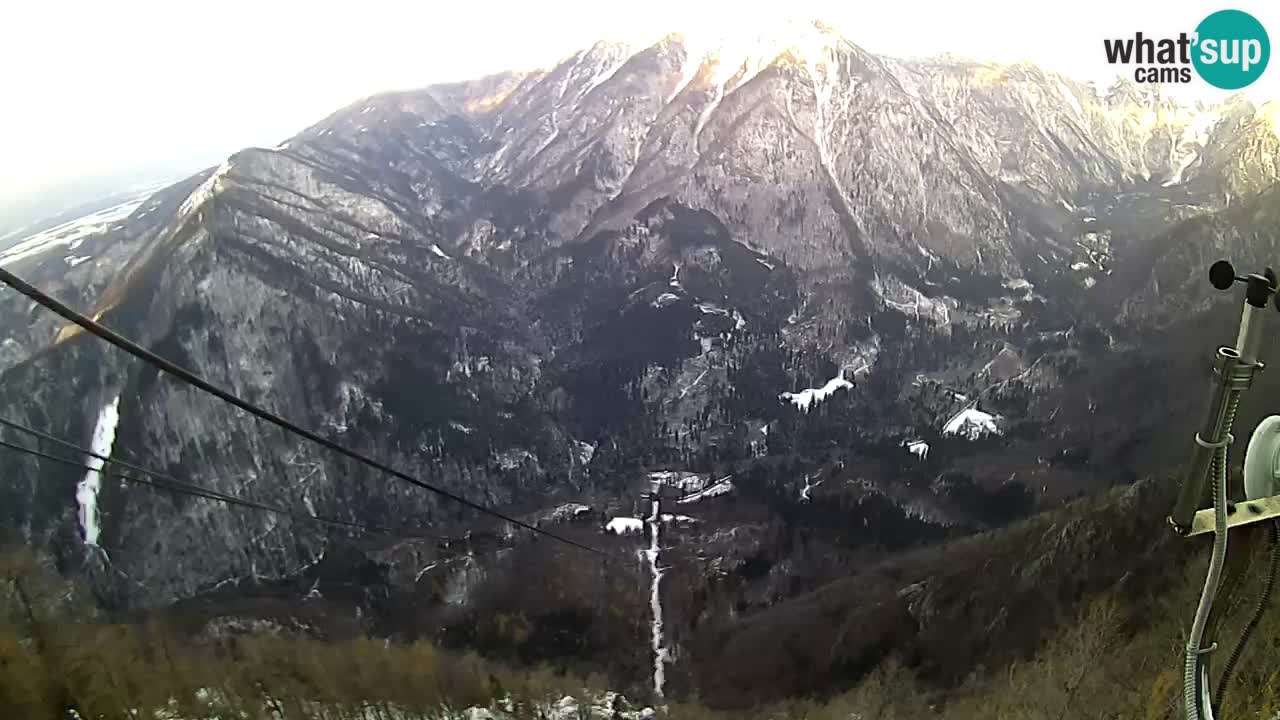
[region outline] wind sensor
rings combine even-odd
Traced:
[[[1219,291],[1230,291],[1237,283],[1245,285],[1245,297],[1235,346],[1220,346],[1215,353],[1209,401],[1194,441],[1192,456],[1169,522],[1179,534],[1190,536],[1213,532],[1214,541],[1206,580],[1187,643],[1184,670],[1184,706],[1187,720],[1212,720],[1220,705],[1232,672],[1265,604],[1280,564],[1280,494],[1280,416],[1272,416],[1260,423],[1252,437],[1245,458],[1245,499],[1237,504],[1227,501],[1227,452],[1234,439],[1231,433],[1240,399],[1264,367],[1259,357],[1264,341],[1266,315],[1271,305],[1280,310],[1276,273],[1269,267],[1261,274],[1238,275],[1230,262],[1223,260],[1213,263],[1208,272],[1210,283]],[[1214,604],[1224,592],[1223,577],[1229,535],[1233,543],[1258,529],[1250,526],[1263,521],[1271,521],[1272,562],[1254,619],[1246,628],[1227,662],[1216,692],[1211,692],[1209,656],[1218,648],[1215,635],[1222,618],[1214,615]],[[1211,478],[1212,507],[1198,511]],[[1232,584],[1247,573],[1232,573]]]

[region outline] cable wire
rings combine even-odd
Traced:
[[[426,482],[357,451],[348,448],[244,400],[124,337],[93,320],[79,313],[3,268],[0,268],[0,280],[24,295],[99,338],[194,387],[219,398],[262,420],[307,439],[330,450],[403,481],[480,512],[552,539],[598,555],[605,555],[600,550],[556,534],[515,518],[495,509]]]
[[[1278,574],[1280,574],[1280,526],[1273,522],[1270,526],[1268,536],[1270,560],[1267,572],[1254,609],[1224,668],[1215,692],[1213,706],[1215,715],[1220,711],[1236,667],[1258,626],[1268,606]]]
[[[1213,504],[1215,516],[1214,540],[1205,582],[1186,646],[1183,683],[1184,710],[1187,720],[1214,720],[1208,656],[1218,645],[1213,637],[1208,638],[1209,644],[1204,647],[1205,632],[1218,593],[1228,545],[1227,511],[1228,447],[1232,441],[1231,431],[1240,400],[1240,391],[1232,391],[1227,398],[1222,423],[1223,441],[1215,444],[1207,444],[1197,435],[1197,442],[1203,446],[1213,448],[1211,475]]]
[[[65,458],[0,439],[0,447],[70,466],[85,471],[95,471],[103,475],[165,491],[202,498],[285,516],[298,520],[310,520],[323,524],[370,532],[393,535],[397,534],[396,530],[305,513],[294,512],[285,508],[246,499],[180,481],[152,480],[94,468],[72,459]],[[434,536],[424,536],[434,539],[441,539]]]
[[[213,490],[180,480],[169,474],[147,469],[120,459],[100,454],[92,450],[61,439],[49,434],[4,418],[0,418],[0,425],[35,437],[41,440],[50,442],[81,455],[85,455],[106,463],[110,463],[147,476],[152,477],[161,482],[189,489],[196,492],[223,495],[220,491]],[[225,495],[225,497],[233,498],[235,496]],[[61,458],[49,458],[51,459],[64,460]],[[86,470],[93,469],[85,466]]]

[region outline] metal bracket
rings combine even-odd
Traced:
[[[1228,529],[1280,517],[1280,495],[1228,504],[1228,514],[1227,525]],[[1191,536],[1215,532],[1214,508],[1197,511],[1193,519],[1190,531],[1185,534]]]

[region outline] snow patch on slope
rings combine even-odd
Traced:
[[[853,383],[840,376],[836,376],[819,388],[810,388],[797,392],[784,392],[779,395],[780,400],[790,402],[803,412],[808,412],[812,407],[828,398],[838,390],[854,388]]]
[[[106,231],[110,225],[126,218],[147,200],[147,196],[141,196],[117,205],[64,223],[24,238],[0,254],[0,266],[6,266],[21,259],[35,255],[56,247],[66,246],[70,250],[76,250],[87,236]]]
[[[985,436],[1002,434],[1000,429],[996,422],[996,417],[988,413],[978,410],[975,406],[963,410],[955,415],[945,424],[942,431],[943,435],[952,436],[959,436],[971,440],[975,440]]]
[[[927,442],[921,441],[906,441],[903,446],[912,454],[921,460],[927,459],[930,450],[930,446]]]
[[[704,474],[682,471],[656,471],[648,473],[648,477],[651,483],[658,483],[659,485],[678,489],[684,492],[695,492],[704,489],[710,477]]]
[[[588,465],[593,458],[597,448],[595,444],[575,440],[573,442],[576,456],[579,463],[583,465]]]
[[[948,326],[951,322],[950,307],[946,297],[928,297],[915,288],[892,276],[883,276],[877,275],[872,284],[872,288],[881,298],[886,306],[913,317],[917,320],[927,319],[940,328]]]
[[[547,514],[546,519],[555,522],[563,522],[575,519],[589,514],[593,511],[590,506],[580,503],[576,503],[570,502],[557,507]]]
[[[732,476],[726,476],[715,483],[709,486],[704,489],[677,500],[677,504],[690,504],[698,502],[707,498],[715,497],[733,492],[735,487],[732,481]]]
[[[644,521],[638,518],[624,517],[614,517],[606,525],[606,532],[613,533],[619,535],[625,535],[643,532],[644,525]]]

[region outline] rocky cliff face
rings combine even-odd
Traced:
[[[676,35],[639,50],[599,43],[549,70],[374,97],[345,108],[274,149],[246,149],[215,168],[155,195],[118,223],[82,241],[96,260],[72,266],[60,247],[0,262],[142,343],[251,401],[462,495],[536,515],[571,499],[619,513],[649,468],[739,475],[737,500],[708,499],[686,539],[748,569],[741,607],[763,606],[908,544],[991,525],[1146,470],[1127,421],[1139,408],[1119,402],[1150,355],[1125,332],[1162,318],[1172,291],[1192,318],[1208,305],[1189,289],[1216,254],[1262,262],[1266,256],[1245,230],[1269,207],[1276,141],[1270,112],[1240,102],[1191,110],[1125,84],[1105,94],[1030,66],[994,66],[955,60],[901,61],[871,55],[819,24],[736,45],[706,46]],[[472,516],[257,423],[54,321],[6,291],[0,413],[87,444],[102,406],[120,400],[113,454],[220,490],[370,524],[429,527],[448,537],[489,529]],[[104,600],[126,606],[163,604],[226,583],[310,574],[347,543],[313,527],[105,481],[97,498],[101,553],[81,542],[76,471],[3,455],[3,526],[28,541],[55,547],[69,567],[89,557]],[[428,567],[443,551],[427,542],[419,549],[376,549],[378,560],[408,587],[442,574],[465,599],[472,565]],[[832,552],[829,563],[794,551],[781,526]],[[1116,432],[1098,441],[1098,401]],[[1209,231],[1210,247],[1189,240]]]

